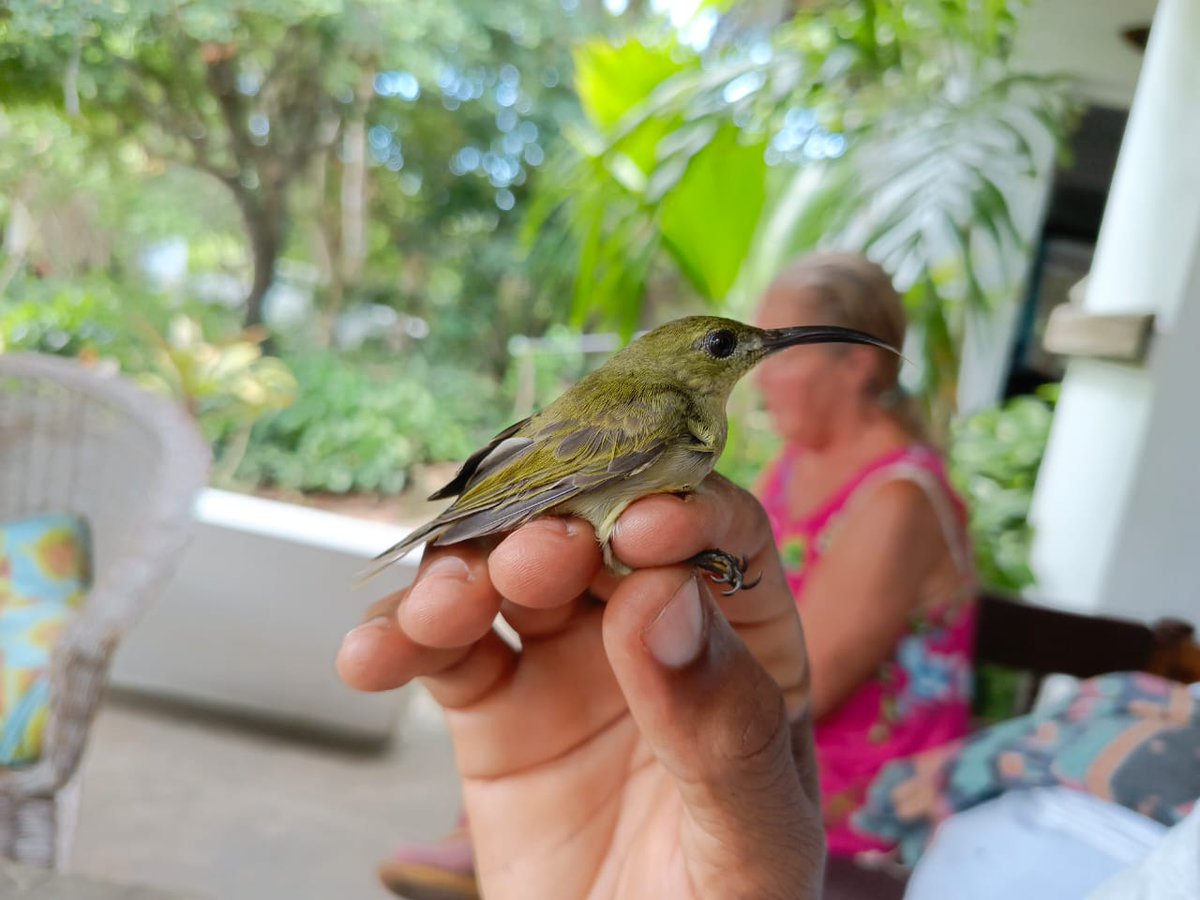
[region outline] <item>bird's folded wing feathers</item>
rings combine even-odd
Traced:
[[[581,493],[637,472],[652,464],[677,436],[662,432],[662,421],[679,422],[682,417],[666,414],[671,406],[686,400],[672,393],[655,397],[656,415],[597,417],[588,422],[550,420],[544,424],[534,421],[520,433],[499,441],[491,455],[501,457],[495,464],[485,457],[453,506],[438,517],[447,527],[434,538],[434,544],[446,544],[511,529]],[[506,444],[520,440],[528,443],[510,449]]]
[[[597,416],[590,423],[526,420],[505,430],[463,464],[454,480],[433,496],[442,497],[457,493],[459,498],[439,516],[375,558],[374,573],[401,558],[423,540],[441,546],[512,529],[583,492],[640,472],[654,463],[681,436],[663,432],[662,422],[679,422],[682,429],[689,417],[675,414],[673,408],[687,403],[687,398],[673,391],[663,391],[654,395],[654,415],[639,415],[632,409],[610,420]],[[644,401],[631,397],[630,406]]]
[[[530,422],[528,417],[513,424],[497,435],[485,446],[468,457],[461,466],[451,481],[428,497],[431,501],[459,495],[473,481],[495,469],[498,464],[511,457],[516,451],[529,444],[532,440],[514,436]]]

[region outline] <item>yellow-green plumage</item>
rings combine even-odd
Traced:
[[[377,557],[377,572],[424,542],[442,545],[511,530],[541,514],[574,515],[593,523],[610,570],[628,572],[612,555],[609,543],[616,520],[630,503],[648,494],[690,492],[710,473],[724,448],[727,433],[726,404],[736,382],[770,352],[800,343],[835,342],[870,344],[892,350],[874,337],[848,329],[812,326],[767,331],[720,317],[689,317],[670,322],[631,343],[540,412],[508,428],[465,462],[454,478],[429,498],[458,497],[449,508]]]

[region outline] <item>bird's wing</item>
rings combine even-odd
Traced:
[[[668,386],[606,386],[603,395],[573,398],[575,415],[566,418],[552,410],[534,418],[519,432],[504,440],[525,440],[529,442],[507,454],[485,473],[478,471],[452,507],[439,516],[446,527],[434,538],[434,544],[447,544],[511,529],[582,493],[608,483],[632,476],[655,463],[666,448],[685,438],[691,404],[685,394]],[[493,452],[504,452],[503,440]],[[665,431],[662,424],[670,423],[674,430]],[[614,389],[625,396],[613,396]]]
[[[519,432],[528,425],[532,418],[527,418],[513,424],[498,434],[486,445],[467,458],[460,467],[453,479],[428,497],[432,501],[460,495],[474,482],[495,471],[506,462],[511,462],[516,454],[533,443],[530,438],[518,436]],[[405,556],[421,543],[443,532],[447,523],[454,520],[454,504],[440,515],[411,533],[373,558],[371,568],[360,575],[357,581],[361,583],[372,578],[387,567]]]
[[[497,435],[485,446],[467,458],[451,481],[428,497],[429,500],[437,500],[460,495],[471,482],[495,469],[498,465],[532,442],[529,438],[514,436],[531,421],[528,417],[505,429]]]
[[[703,453],[710,449],[703,440],[690,432],[691,404],[685,394],[664,385],[627,388],[624,398],[604,397],[591,406],[583,403],[579,417],[563,419],[550,410],[507,429],[465,462],[454,479],[434,496],[442,497],[457,493],[458,499],[438,516],[374,559],[376,566],[365,577],[370,577],[426,541],[438,546],[511,530],[579,494],[616,480],[631,477],[653,465],[666,449],[685,439]],[[673,430],[663,430],[664,422],[673,424]]]
[[[648,443],[617,439],[601,445],[601,452],[593,456],[578,455],[564,459],[546,445],[538,445],[529,456],[514,463],[510,470],[496,473],[494,484],[480,482],[478,495],[462,497],[467,502],[446,511],[448,527],[432,542],[441,545],[510,530],[568,500],[585,492],[616,480],[632,476],[653,464],[671,442],[670,436],[657,436]],[[545,468],[535,469],[536,464],[545,461]]]

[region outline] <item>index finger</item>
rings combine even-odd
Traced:
[[[448,548],[431,548],[423,558],[413,584],[371,605],[366,622],[347,634],[337,656],[337,669],[344,682],[356,689],[366,691],[392,690],[418,677],[436,676],[461,664],[482,644],[492,644],[500,640],[490,633],[502,600],[487,576],[487,549],[475,542]]]
[[[766,512],[755,497],[720,475],[714,474],[707,477],[698,490],[684,496],[660,494],[644,498],[630,505],[618,521],[613,540],[614,554],[629,567],[636,569],[679,564],[706,550],[719,549],[747,560],[747,580],[763,576],[758,586],[719,600],[722,610],[734,624],[762,621],[793,610],[794,604],[781,567]]]

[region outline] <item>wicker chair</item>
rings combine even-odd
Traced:
[[[64,859],[74,825],[79,765],[116,645],[169,576],[188,536],[194,494],[206,483],[209,450],[188,417],[173,404],[141,390],[122,378],[101,373],[68,360],[31,354],[0,354],[0,522],[47,512],[69,512],[84,517],[89,526],[93,551],[91,588],[52,653],[50,705],[39,761],[22,768],[0,769],[0,856],[47,867],[58,867]]]

